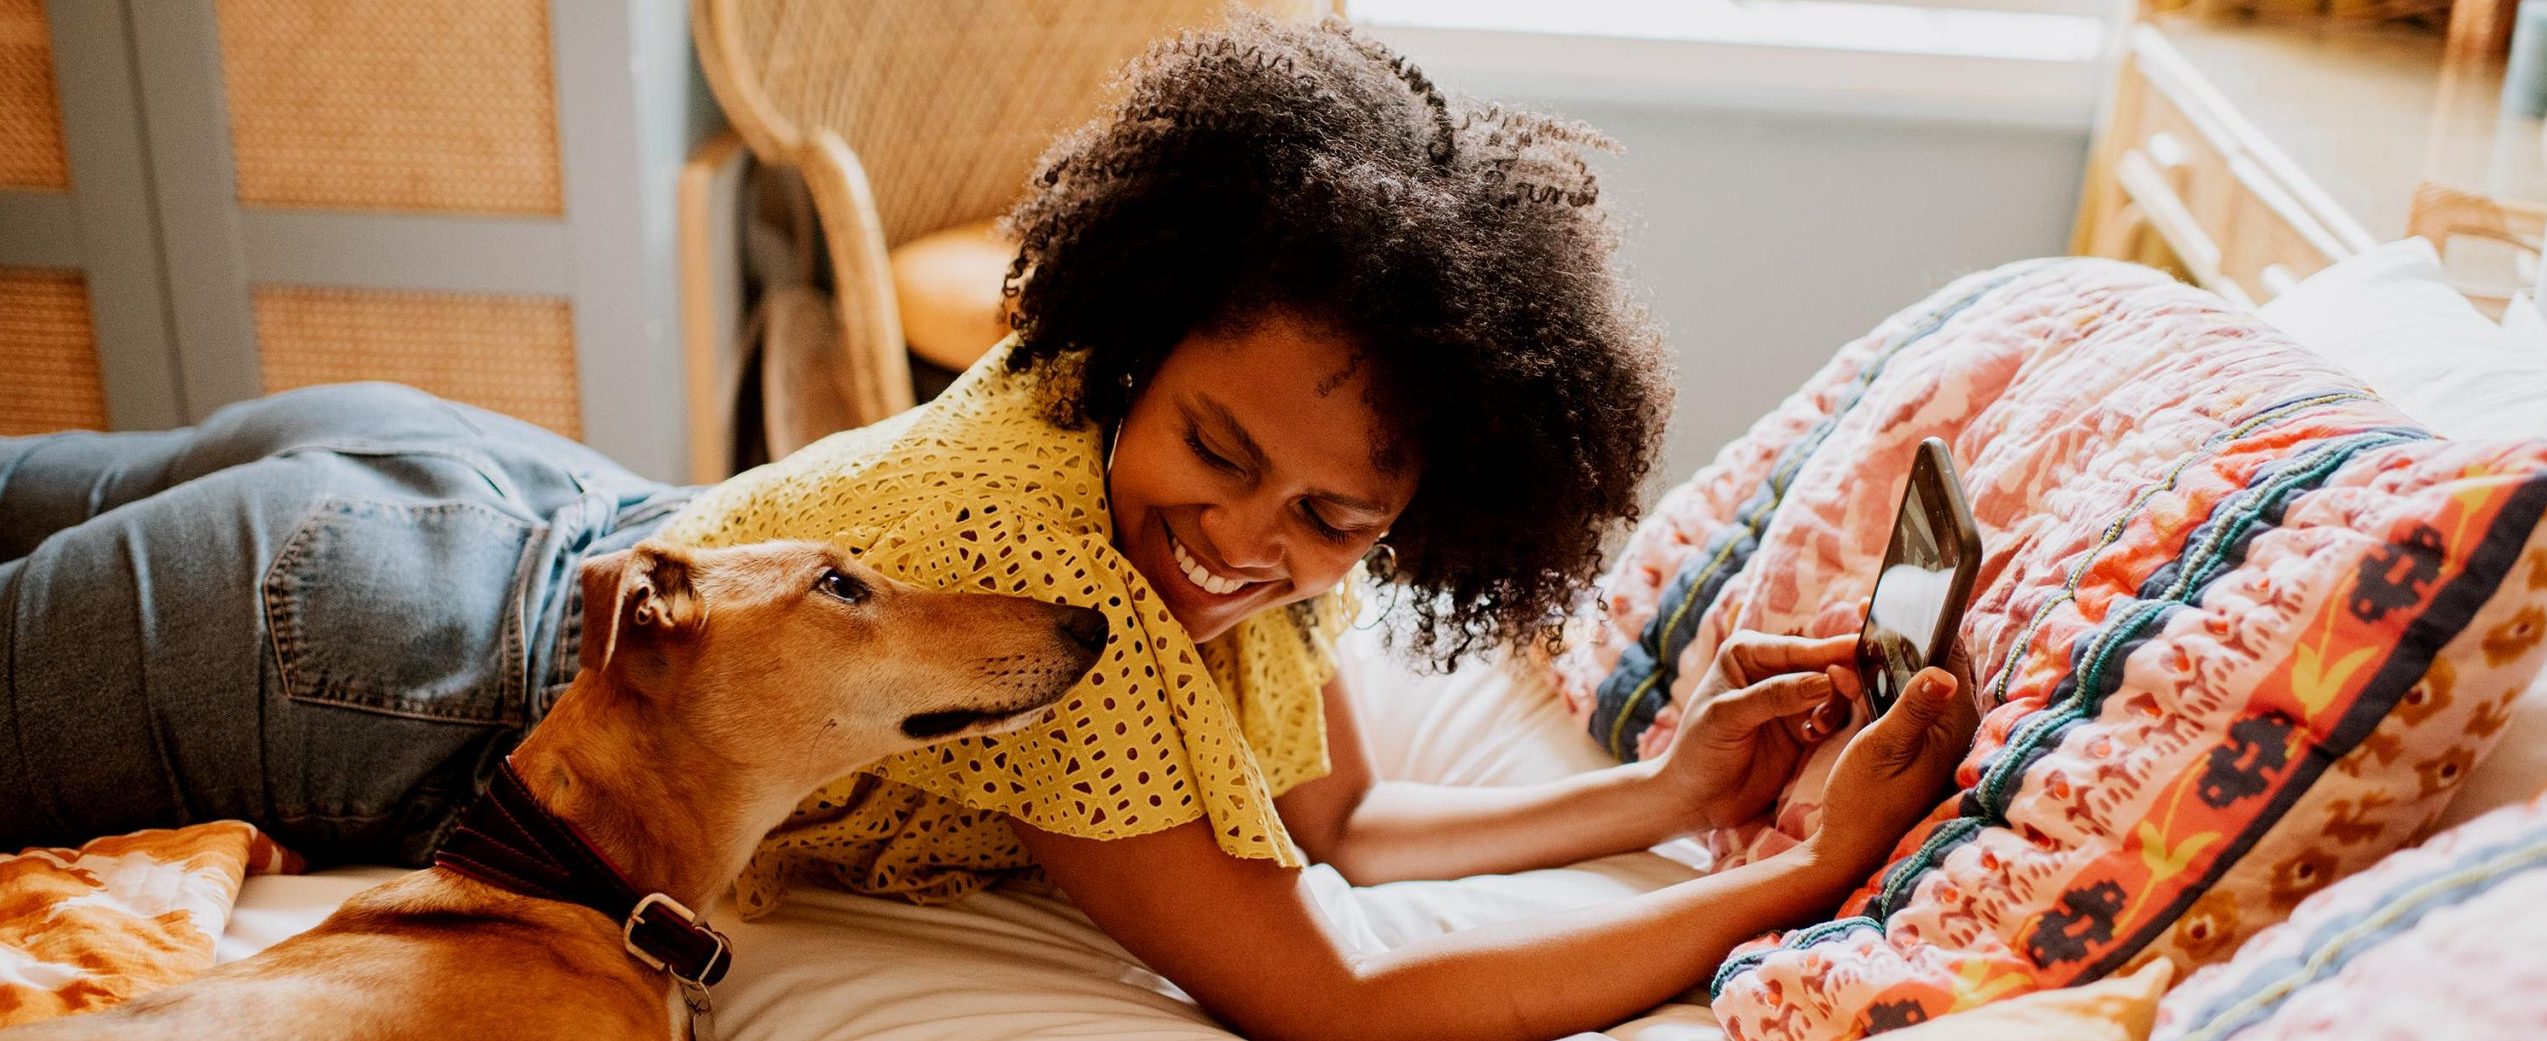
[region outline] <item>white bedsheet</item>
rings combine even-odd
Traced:
[[[714,994],[718,1035],[733,1041],[1033,1041],[1100,1038],[1133,1041],[1225,1041],[1231,1037],[1169,983],[1141,966],[1067,902],[1047,893],[1009,887],[936,909],[830,892],[798,893],[780,911],[756,923],[717,916],[737,946],[736,965]],[[1397,666],[1378,650],[1375,634],[1355,631],[1346,638],[1346,665],[1366,737],[1383,776],[1468,784],[1519,784],[1598,767],[1605,762],[1545,690],[1523,689],[1492,667],[1476,667],[1447,676],[1418,676]],[[1683,842],[1659,850],[1524,874],[1356,889],[1322,866],[1307,876],[1338,935],[1365,949],[1378,949],[1447,931],[1631,896],[1689,877],[1702,852]],[[220,961],[235,960],[314,924],[345,898],[396,871],[361,867],[306,876],[249,878],[219,951]],[[1721,1037],[1701,992],[1597,1036],[1627,1041],[1714,1041]]]

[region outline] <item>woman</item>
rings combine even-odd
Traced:
[[[1615,237],[1578,148],[1602,144],[1587,129],[1447,98],[1406,62],[1340,24],[1289,27],[1252,19],[1158,49],[1136,66],[1115,116],[1061,142],[1010,219],[1023,245],[1010,274],[1015,337],[923,410],[839,436],[697,495],[646,486],[570,445],[476,411],[378,389],[339,390],[229,410],[192,434],[37,439],[0,449],[0,537],[13,547],[4,569],[17,745],[0,750],[0,781],[49,793],[0,822],[0,843],[216,816],[246,816],[319,856],[417,858],[572,669],[579,606],[563,576],[581,556],[649,532],[693,545],[823,537],[899,578],[1094,606],[1113,624],[1107,654],[1070,700],[1027,732],[924,749],[818,791],[762,849],[736,890],[747,914],[810,882],[936,902],[1040,871],[1126,947],[1239,1029],[1261,1037],[1543,1038],[1608,1024],[1700,982],[1736,941],[1832,906],[1928,807],[1970,728],[1942,671],[1846,750],[1830,787],[1831,826],[1793,853],[1609,906],[1354,956],[1328,936],[1297,877],[1304,861],[1328,861],[1355,883],[1510,871],[1642,848],[1693,829],[1756,818],[1847,696],[1847,641],[1734,640],[1696,697],[1712,699],[1668,756],[1543,786],[1464,790],[1375,782],[1328,654],[1357,564],[1387,583],[1411,650],[1440,662],[1545,636],[1580,591],[1649,465],[1665,402],[1653,332],[1610,271]],[[141,643],[72,646],[140,626]],[[47,752],[68,739],[105,757]]]

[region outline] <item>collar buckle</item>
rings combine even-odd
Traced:
[[[720,981],[731,966],[730,943],[723,934],[704,923],[697,913],[663,892],[652,892],[640,899],[623,922],[623,945],[631,955],[650,968],[666,973],[685,984],[701,987]]]

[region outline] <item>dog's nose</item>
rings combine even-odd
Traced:
[[[1072,641],[1091,652],[1100,651],[1105,644],[1109,628],[1106,616],[1100,611],[1080,607],[1062,606],[1059,626]]]

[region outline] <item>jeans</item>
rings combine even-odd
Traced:
[[[461,810],[572,677],[577,665],[581,560],[639,542],[692,494],[637,477],[584,446],[516,420],[384,383],[298,390],[224,408],[195,428],[151,433],[70,433],[0,440],[0,853],[215,819],[246,819],[318,864],[354,861],[422,865]]]

